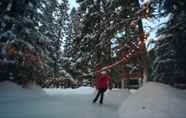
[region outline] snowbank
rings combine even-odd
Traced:
[[[24,88],[16,84],[9,81],[5,81],[5,82],[0,83],[0,100],[10,100],[23,98],[28,97],[32,97],[45,94],[45,93],[39,86],[35,85],[31,86],[30,84],[29,88]]]
[[[45,94],[52,95],[59,95],[63,94],[67,95],[72,94],[77,94],[84,95],[93,94],[95,91],[95,89],[91,87],[80,87],[76,89],[67,88],[69,89],[54,88],[48,88],[50,89],[47,88],[43,90],[47,93]]]
[[[156,83],[147,83],[146,85],[133,94],[128,97],[128,99],[123,102],[119,110],[119,117],[122,118],[186,118],[186,111],[185,113],[186,105],[186,92],[185,90],[181,90],[174,88],[171,87],[167,85]]]

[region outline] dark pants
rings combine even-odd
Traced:
[[[100,88],[102,89],[98,89],[98,92],[96,96],[93,101],[94,104],[98,99],[100,95],[100,98],[101,96],[99,103],[102,104],[103,102],[104,92],[108,89],[106,88]]]

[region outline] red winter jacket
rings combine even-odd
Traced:
[[[111,77],[109,75],[105,74],[97,73],[96,77],[97,75],[96,83],[96,87],[97,89],[108,88],[108,83],[111,79]]]

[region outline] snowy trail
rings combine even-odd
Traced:
[[[33,97],[33,98],[14,100],[7,100],[0,101],[0,118],[118,118],[118,114],[117,112],[119,107],[125,98],[126,99],[130,93],[126,90],[113,90],[106,93],[104,103],[102,106],[98,104],[92,104],[91,102],[93,98],[95,95],[91,94],[87,95],[72,94],[66,95],[54,95],[50,96],[48,95]]]

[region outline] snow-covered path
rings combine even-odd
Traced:
[[[118,114],[117,112],[119,107],[125,98],[126,99],[130,93],[126,90],[113,90],[106,93],[103,105],[95,104],[90,103],[95,95],[91,94],[70,94],[66,95],[64,94],[44,95],[30,97],[22,99],[0,100],[0,118],[118,118]]]

